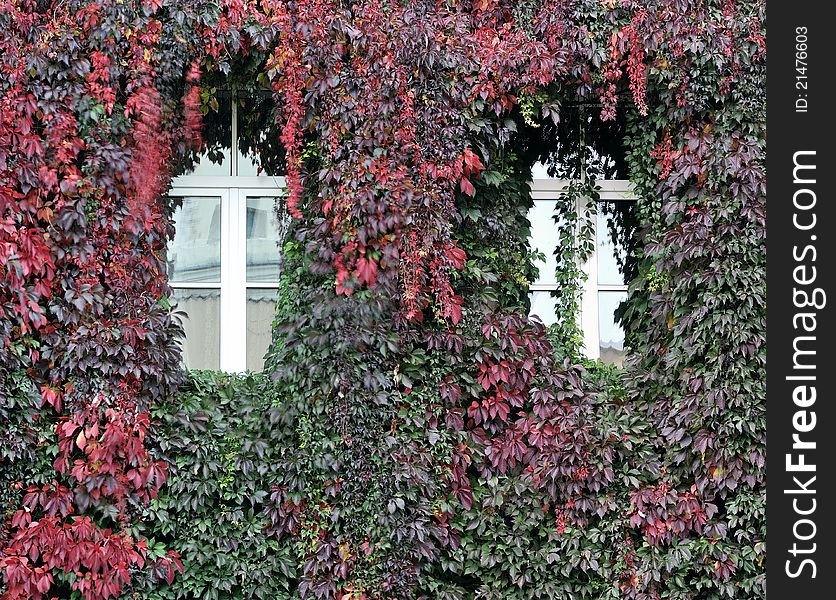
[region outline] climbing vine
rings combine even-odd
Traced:
[[[559,317],[553,329],[560,348],[565,349],[569,356],[578,357],[583,355],[583,337],[580,329],[581,303],[586,278],[585,267],[595,248],[595,223],[599,195],[594,180],[576,180],[570,182],[558,198],[555,209],[555,217],[558,244],[555,252],[558,259],[555,279],[557,286],[557,295],[555,303],[555,313]]]
[[[127,2],[6,0],[0,4],[0,421],[0,569],[2,598],[197,597],[212,577],[200,526],[218,506],[226,517],[219,536],[236,527],[268,557],[264,580],[241,579],[227,587],[237,597],[336,598],[760,598],[764,592],[764,294],[764,8],[760,1],[485,0],[443,1],[132,0]],[[229,381],[183,377],[164,261],[173,207],[164,198],[172,171],[217,148],[216,132],[200,130],[222,82],[256,86],[273,100],[258,119],[276,119],[261,147],[283,147],[267,168],[286,171],[287,210],[295,219],[287,239],[273,338],[264,377]],[[617,228],[637,248],[623,268],[634,278],[622,317],[631,351],[623,373],[560,359],[577,357],[578,266],[590,250],[591,211],[573,222],[576,200],[595,197],[594,177],[579,178],[559,202],[560,326],[554,348],[541,324],[528,320],[527,284],[536,276],[527,242],[531,164],[576,156],[578,175],[595,158],[589,148],[627,171],[639,194],[635,226]],[[559,136],[571,106],[593,106],[596,120],[582,119],[591,140]],[[190,449],[199,449],[194,465],[217,475],[199,482],[183,468]],[[227,401],[231,386],[254,410],[242,416]],[[178,389],[190,398],[181,411],[169,402]]]

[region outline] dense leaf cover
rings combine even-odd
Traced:
[[[9,0],[0,3],[0,422],[0,566],[3,598],[326,598],[761,598],[764,593],[764,8],[760,1],[651,1],[360,0],[48,2]],[[184,383],[163,264],[171,209],[162,198],[172,164],[199,149],[203,82],[238,69],[244,60],[274,96],[288,183],[287,209],[297,219],[282,249],[285,263],[266,375],[247,377],[194,375]],[[624,317],[632,352],[623,373],[579,366],[570,324],[578,308],[569,291],[560,305],[566,321],[554,337],[527,317],[527,284],[535,276],[527,244],[528,179],[533,161],[571,143],[550,134],[569,103],[593,104],[601,122],[624,119],[623,159],[639,192],[639,251],[627,270],[635,275]],[[578,271],[565,266],[584,251],[584,240],[564,240],[562,273],[569,290]]]

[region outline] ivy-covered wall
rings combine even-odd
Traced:
[[[764,36],[763,2],[497,1],[220,1],[43,2],[10,0],[0,9],[0,259],[0,518],[0,592],[4,598],[331,598],[343,600],[426,598],[762,598],[764,594]],[[175,164],[190,161],[201,146],[201,122],[217,83],[227,78],[271,88],[293,225],[281,251],[285,261],[266,373],[243,376],[182,372],[163,263],[172,207],[161,198]],[[583,229],[560,233],[561,324],[550,331],[528,319],[527,285],[535,276],[527,246],[530,168],[539,157],[554,165],[573,155],[584,170],[604,152],[628,172],[639,194],[636,219],[613,229],[637,250],[625,269],[633,278],[623,317],[631,352],[623,372],[583,362],[576,331],[578,260],[589,245]],[[584,138],[568,133],[564,118],[579,104],[596,115]],[[590,179],[577,193],[595,193]]]

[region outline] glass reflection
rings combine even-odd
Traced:
[[[246,277],[249,282],[278,282],[280,266],[280,251],[279,244],[283,230],[286,225],[286,220],[278,215],[276,211],[277,197],[247,197],[246,209]]]
[[[175,175],[204,176],[229,176],[233,174],[231,169],[232,129],[232,102],[230,93],[220,89],[209,99],[202,119],[201,136],[203,143],[201,149],[191,151],[186,154],[175,168]]]
[[[275,310],[277,289],[273,288],[267,289],[249,288],[247,292],[246,325],[246,368],[251,371],[262,371],[264,367],[264,357],[270,344],[272,333],[272,323]]]
[[[614,364],[620,367],[625,356],[624,345],[624,332],[620,325],[615,322],[614,312],[622,301],[626,299],[627,293],[623,291],[600,291],[598,295],[599,329],[599,342],[600,357],[603,362],[609,364]]]
[[[536,283],[546,285],[553,285],[557,282],[555,274],[557,265],[555,251],[558,241],[558,224],[554,219],[556,200],[535,200],[533,205],[528,212],[528,218],[531,224],[531,236],[529,240],[529,245],[533,252],[542,252],[545,256],[545,260],[535,260],[534,264],[539,272]]]
[[[530,295],[531,307],[529,312],[530,316],[537,316],[547,326],[551,325],[557,322],[555,306],[555,300],[550,291],[532,291]]]
[[[176,234],[169,244],[167,254],[167,265],[169,278],[172,283],[220,283],[220,266],[221,248],[220,244],[221,222],[221,203],[219,197],[200,197],[192,196],[183,198],[181,206],[176,209],[173,216]]]
[[[627,283],[619,265],[623,265],[627,257],[627,249],[620,243],[613,243],[608,223],[608,216],[599,210],[596,219],[596,242],[598,277],[598,283],[605,285],[623,285]]]
[[[218,370],[220,366],[220,289],[185,289],[181,288],[173,290],[173,298],[176,310],[184,312],[185,316],[181,315],[182,323],[185,337],[181,341],[183,364],[186,369],[201,369]]]

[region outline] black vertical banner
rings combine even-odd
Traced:
[[[832,483],[836,458],[836,416],[833,386],[836,358],[832,304],[836,303],[832,254],[836,223],[832,208],[833,138],[834,101],[831,95],[835,35],[827,2],[767,2],[767,358],[767,589],[771,600],[836,598],[836,568],[834,564],[836,495]]]

